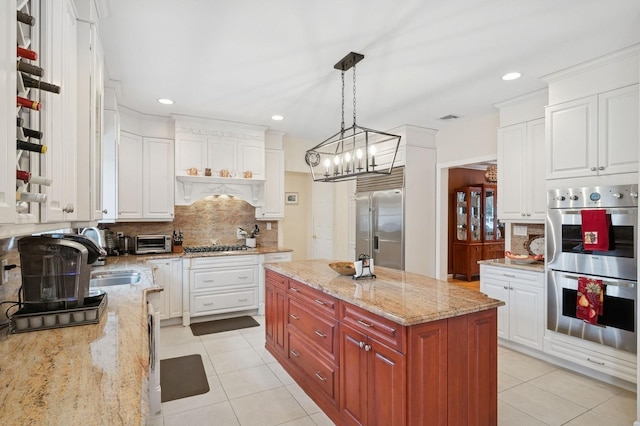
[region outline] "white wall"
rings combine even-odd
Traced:
[[[465,121],[440,130],[436,136],[437,158],[436,172],[437,202],[436,222],[438,226],[435,237],[436,253],[436,266],[435,277],[446,281],[447,275],[447,255],[448,251],[447,224],[448,168],[453,167],[487,161],[496,160],[497,156],[497,128],[499,124],[499,116],[497,112],[487,116]]]
[[[285,153],[285,171],[290,172],[295,172],[310,173],[309,167],[305,162],[305,152],[318,144],[318,142],[294,138],[285,134],[283,141],[283,146]]]

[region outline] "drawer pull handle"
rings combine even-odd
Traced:
[[[215,281],[212,279],[206,279],[208,280],[203,280],[204,283],[212,283]]]
[[[300,353],[292,349],[291,351],[290,349],[290,354],[295,357],[299,357],[300,355]]]
[[[208,302],[210,303],[204,303],[203,306],[211,306],[215,304],[212,302]]]
[[[503,286],[504,289],[508,290],[510,288],[507,286]]]
[[[503,276],[508,277],[515,278],[516,276],[512,274],[509,274],[503,273]]]
[[[360,348],[364,348],[365,344],[365,343],[361,341],[358,343]]]
[[[368,323],[361,319],[358,319],[357,322],[362,325],[366,327],[373,327],[373,324]]]
[[[296,292],[300,291],[298,289],[294,287],[290,287],[290,290]]]
[[[315,299],[315,301],[316,303],[324,306],[325,304],[326,306],[326,302],[323,301],[319,299]]]
[[[298,315],[294,314],[290,314],[290,317],[295,320],[299,320],[301,318]]]
[[[244,299],[238,299],[238,302],[246,302],[249,300],[246,298],[242,298]]]
[[[239,276],[238,279],[246,279],[249,277],[245,276]]]
[[[588,361],[595,364],[603,366],[605,365],[605,362],[601,362],[593,360],[589,358],[587,358],[587,362]]]
[[[322,376],[320,373],[321,372],[316,372],[315,375],[318,379],[322,381],[326,381],[327,379],[327,378]]]
[[[319,330],[315,330],[314,333],[320,337],[325,338],[326,338],[326,334],[324,334],[320,331]]]

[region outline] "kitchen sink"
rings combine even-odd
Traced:
[[[141,275],[139,272],[131,270],[121,270],[119,271],[113,271],[95,272],[91,274],[90,281],[90,287],[110,286],[132,284],[140,283]]]

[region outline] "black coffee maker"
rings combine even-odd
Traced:
[[[68,309],[84,306],[84,299],[89,293],[90,265],[105,254],[104,250],[96,245],[91,239],[83,236],[71,234],[53,234],[49,235],[23,237],[18,242],[22,276],[21,295],[27,312],[35,312]]]

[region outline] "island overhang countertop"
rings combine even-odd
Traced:
[[[368,277],[355,280],[350,276],[339,275],[328,266],[332,261],[321,259],[281,263],[265,264],[265,268],[281,274],[330,295],[405,326],[429,322],[496,308],[506,304],[502,301],[490,298],[482,293],[440,280],[417,274],[383,267],[375,266],[375,278]]]

